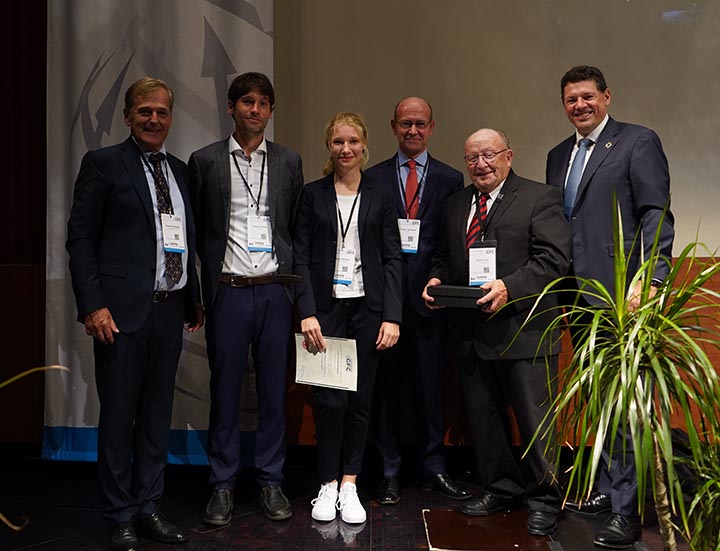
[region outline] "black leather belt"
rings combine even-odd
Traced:
[[[256,276],[243,276],[232,274],[220,274],[220,282],[235,287],[246,287],[271,284],[271,283],[290,284],[298,283],[302,281],[302,277],[298,275],[288,274],[279,274],[275,273]]]
[[[178,290],[174,291],[154,291],[152,297],[152,303],[165,302],[172,298],[181,296],[183,290]]]

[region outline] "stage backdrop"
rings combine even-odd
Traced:
[[[50,0],[48,9],[47,150],[47,362],[70,367],[70,373],[49,373],[46,377],[43,457],[49,459],[96,460],[96,430],[99,408],[95,385],[91,340],[76,319],[76,310],[71,287],[64,244],[74,182],[84,152],[119,142],[129,136],[122,115],[124,92],[131,83],[145,75],[164,79],[175,92],[173,124],[166,148],[185,161],[193,151],[232,132],[232,121],[226,112],[227,87],[234,76],[250,70],[273,74],[273,0],[101,0]],[[205,463],[204,447],[209,406],[207,365],[203,331],[190,338],[186,335],[177,379],[169,461],[176,463]],[[246,391],[247,401],[240,406],[249,441],[256,422],[252,376],[247,378]]]

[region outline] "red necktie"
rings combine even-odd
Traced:
[[[478,200],[477,209],[471,221],[466,238],[466,247],[468,250],[480,234],[481,226],[481,221],[484,222],[487,217],[487,201],[490,196],[486,193],[481,193]]]
[[[406,214],[409,220],[416,218],[419,204],[419,198],[416,197],[418,188],[418,180],[416,168],[416,161],[411,159],[406,164],[409,170],[406,181],[405,190],[405,194]]]

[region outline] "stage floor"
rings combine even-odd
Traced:
[[[310,518],[310,501],[316,496],[318,485],[312,447],[296,447],[289,450],[284,489],[293,505],[294,515],[289,521],[273,522],[266,520],[261,511],[256,487],[251,474],[243,475],[236,486],[234,518],[229,527],[210,530],[202,521],[201,512],[208,498],[207,467],[189,466],[169,466],[166,478],[166,494],[161,506],[165,516],[187,530],[189,541],[181,546],[163,545],[141,540],[141,549],[147,551],[232,551],[251,550],[256,551],[295,550],[299,551],[374,550],[403,551],[429,549],[422,510],[441,511],[458,509],[458,503],[421,488],[411,477],[404,482],[401,501],[398,505],[382,507],[371,497],[377,481],[371,474],[361,475],[358,486],[361,499],[368,513],[368,520],[361,526],[348,525],[339,520],[329,523],[317,523]],[[106,549],[106,527],[99,508],[95,483],[95,465],[86,463],[49,462],[5,450],[0,463],[0,512],[17,524],[24,515],[29,518],[28,527],[16,533],[0,523],[0,551],[98,551]],[[462,548],[477,551],[514,550],[593,551],[593,533],[604,519],[587,519],[568,512],[561,514],[558,530],[549,537],[530,537],[525,534],[526,511],[482,518],[474,517]],[[654,516],[650,510],[643,529],[642,541],[634,546],[633,551],[658,551],[662,549]],[[477,490],[465,468],[469,454],[457,449],[449,458],[449,471]],[[449,516],[462,523],[462,515]]]

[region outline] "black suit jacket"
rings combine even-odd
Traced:
[[[559,312],[548,311],[535,319],[516,337],[521,326],[525,321],[538,293],[551,281],[566,274],[569,266],[570,235],[559,191],[551,187],[519,177],[511,171],[501,190],[502,199],[494,201],[488,216],[484,239],[497,241],[496,262],[496,275],[507,286],[509,302],[526,297],[530,298],[509,304],[492,316],[477,309],[451,309],[451,325],[453,334],[459,339],[458,357],[466,357],[473,347],[479,357],[485,359],[531,359],[537,354],[557,354],[560,342],[556,339],[541,339],[550,319]],[[441,244],[433,260],[430,278],[436,277],[444,283],[468,286],[468,265],[465,244],[468,218],[475,188],[470,186],[449,197],[444,207]],[[558,303],[553,293],[545,297],[537,312],[555,308]]]
[[[669,174],[667,161],[659,138],[656,133],[646,127],[618,122],[609,118],[586,165],[580,184],[571,218],[573,271],[579,277],[597,279],[614,293],[614,279],[613,210],[612,195],[614,191],[619,202],[623,225],[626,254],[630,254],[630,277],[638,270],[642,249],[647,260],[657,231],[660,224],[660,253],[668,259],[672,259],[672,246],[674,237],[673,216],[669,209],[661,224],[662,211],[669,202]],[[548,184],[563,192],[571,155],[575,142],[574,134],[550,151],[547,158],[546,175]],[[669,271],[669,263],[659,262],[653,277],[662,281]],[[640,228],[643,248],[639,242],[631,252],[632,242]]]
[[[201,261],[201,276],[203,304],[206,309],[212,308],[217,291],[228,240],[230,219],[231,173],[228,138],[211,144],[193,153],[189,160],[191,198],[198,236],[198,255]],[[278,274],[292,274],[292,229],[294,225],[299,197],[303,186],[302,162],[300,156],[291,150],[267,140],[267,159],[268,173],[266,186],[269,200],[273,247],[278,263]],[[292,301],[293,293],[288,287],[288,293]]]
[[[297,293],[296,300],[299,318],[303,319],[331,308],[338,233],[336,198],[332,174],[307,185],[302,192],[294,242],[294,258],[295,272],[303,277],[302,283],[296,286]],[[383,321],[400,322],[402,317],[402,299],[400,277],[400,238],[391,197],[384,188],[363,173],[361,183],[358,210],[358,227],[360,236],[362,271],[366,305],[372,310],[381,312]]]
[[[82,322],[89,313],[105,306],[109,309],[119,329],[124,332],[132,332],[139,328],[147,316],[152,303],[156,266],[156,237],[155,218],[151,196],[139,150],[131,137],[123,143],[89,152],[84,156],[75,185],[73,204],[69,220],[66,247],[70,257],[70,270],[78,311],[78,320]],[[198,302],[197,279],[195,268],[195,231],[187,184],[187,167],[180,159],[168,154],[167,160],[177,183],[185,205],[188,257],[188,263],[184,268],[188,277],[185,289],[186,321],[192,323],[196,321],[196,306]]]
[[[411,304],[421,316],[431,316],[436,312],[426,307],[422,298],[422,292],[428,280],[432,257],[440,241],[440,234],[443,205],[448,197],[463,187],[463,174],[451,167],[433,158],[428,153],[428,168],[424,179],[422,200],[419,205],[417,216],[421,221],[421,227],[417,254],[402,254],[402,270],[403,298],[405,302]],[[398,165],[398,154],[377,164],[367,170],[367,175],[389,190],[393,200],[396,218],[406,218],[404,201],[399,184]]]

